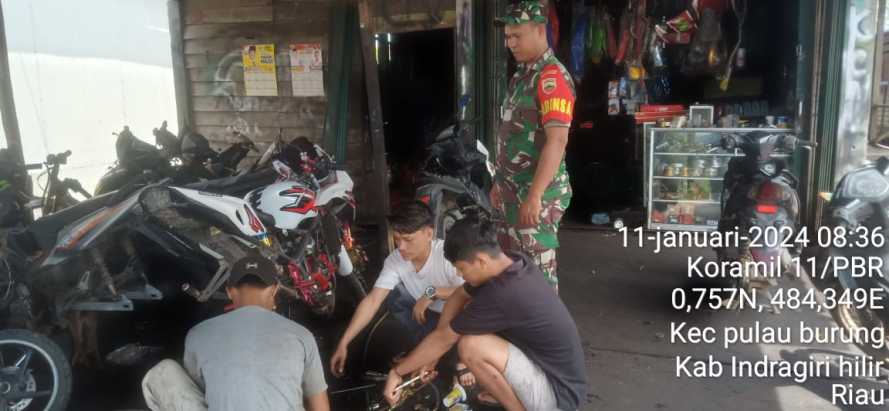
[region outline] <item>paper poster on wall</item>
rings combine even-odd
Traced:
[[[247,96],[278,96],[276,73],[274,44],[256,44],[243,46],[242,54],[244,73],[245,90]]]
[[[318,43],[299,43],[290,45],[290,59],[292,78],[292,90],[293,96],[324,96],[323,73],[323,63],[321,45]]]

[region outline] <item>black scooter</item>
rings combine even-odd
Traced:
[[[782,269],[788,273],[792,256],[799,253],[792,240],[798,226],[800,200],[797,192],[798,180],[788,168],[784,157],[798,148],[813,148],[814,144],[789,134],[758,132],[727,135],[721,141],[722,148],[730,152],[739,149],[745,156],[730,159],[723,183],[721,214],[717,230],[724,233],[736,231],[749,239],[738,247],[716,248],[717,257],[720,262],[740,263],[746,272],[736,280],[738,286],[747,290],[762,289],[768,291],[768,287],[775,285],[775,270]],[[762,267],[767,267],[764,272],[760,272]],[[783,241],[789,237],[791,241]]]
[[[889,243],[885,242],[889,234],[889,158],[883,156],[874,163],[867,164],[845,175],[829,198],[829,202],[824,212],[821,230],[831,233],[828,247],[819,250],[816,268],[815,279],[819,284],[831,289],[837,301],[843,299],[853,302],[837,304],[830,312],[837,324],[853,333],[865,330],[886,330],[889,320],[889,308],[874,309],[874,306],[887,306],[885,301],[889,300],[889,277],[886,273],[886,268],[889,263]],[[889,361],[889,346],[877,347],[869,343],[860,343],[858,347],[878,360]],[[857,260],[865,263],[856,270],[850,264]],[[877,301],[872,296],[882,299]]]
[[[443,239],[447,230],[458,220],[467,215],[481,213],[487,216],[492,216],[494,211],[490,202],[489,194],[493,169],[488,160],[488,153],[482,144],[471,137],[464,125],[458,122],[439,133],[428,149],[429,154],[421,171],[416,192],[416,198],[430,206],[435,216],[435,238]],[[471,146],[466,141],[475,141],[475,147]]]

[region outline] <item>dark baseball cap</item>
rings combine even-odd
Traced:
[[[516,3],[507,5],[504,16],[495,19],[495,22],[501,25],[516,25],[531,22],[543,24],[547,24],[547,19],[544,6],[540,0],[523,0]]]
[[[235,287],[247,276],[254,276],[263,283],[269,287],[278,283],[277,273],[278,269],[275,263],[265,257],[253,255],[242,258],[235,262],[230,271],[230,275],[227,282],[228,287]]]

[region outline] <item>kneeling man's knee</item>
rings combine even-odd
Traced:
[[[458,353],[461,360],[465,362],[469,362],[479,358],[483,348],[484,342],[484,337],[475,335],[467,335],[461,337],[458,343]]]

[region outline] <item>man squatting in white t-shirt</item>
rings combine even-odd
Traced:
[[[445,300],[465,282],[457,274],[453,265],[444,257],[442,240],[434,239],[433,214],[426,204],[416,201],[400,205],[388,218],[397,248],[385,260],[380,274],[371,292],[358,306],[330,361],[331,372],[336,376],[342,376],[347,358],[348,344],[371,322],[384,301],[392,316],[404,326],[414,346],[435,329]],[[457,369],[466,368],[460,364]]]

